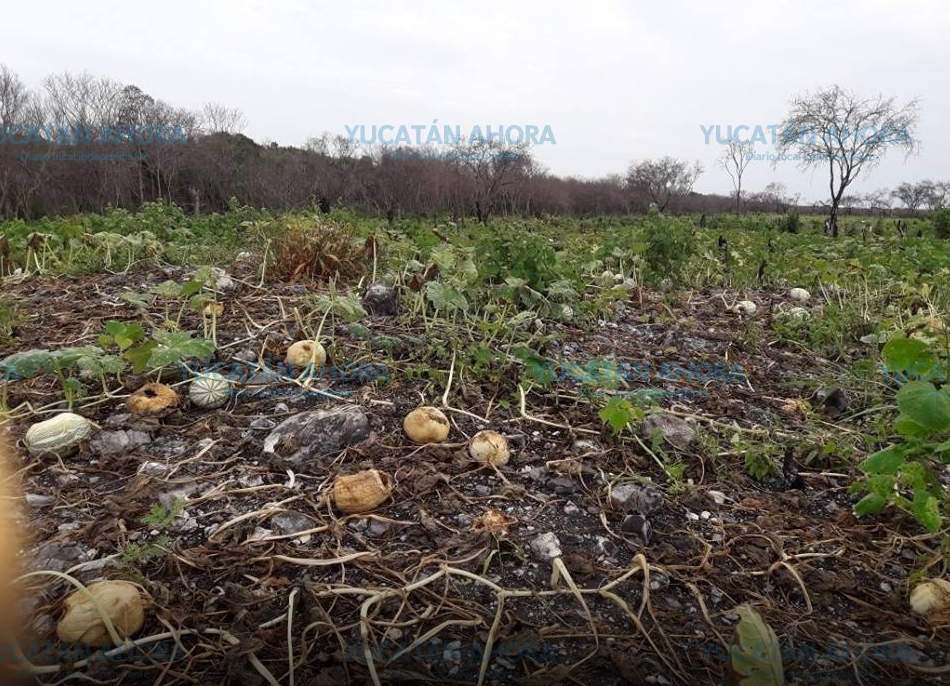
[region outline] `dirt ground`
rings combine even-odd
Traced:
[[[458,683],[516,684],[722,684],[739,605],[751,604],[777,633],[788,679],[803,684],[948,683],[949,629],[930,627],[907,609],[908,580],[934,556],[938,541],[897,513],[859,521],[852,515],[852,469],[832,450],[806,462],[805,449],[860,432],[860,395],[840,417],[821,410],[820,388],[840,370],[831,362],[748,335],[746,323],[723,311],[719,292],[684,294],[677,306],[647,295],[619,306],[613,319],[589,330],[551,323],[560,340],[544,352],[549,359],[585,360],[607,355],[661,369],[664,362],[700,359],[740,366],[746,380],[713,379],[709,384],[634,381],[627,390],[656,386],[683,394],[662,396],[656,404],[696,429],[696,439],[683,450],[629,434],[613,437],[568,378],[528,393],[522,414],[513,377],[509,387],[467,385],[453,390],[450,439],[439,445],[413,446],[402,433],[402,417],[420,403],[440,405],[443,388],[393,373],[387,385],[331,380],[315,386],[334,395],[305,394],[291,384],[248,385],[223,409],[204,411],[187,404],[157,417],[132,417],[119,396],[79,410],[111,437],[92,441],[71,458],[34,460],[17,444],[22,466],[29,567],[69,572],[84,583],[105,577],[140,582],[155,601],[133,652],[71,656],[56,644],[55,625],[68,584],[50,577],[28,582],[26,652],[35,665],[48,665],[43,683],[58,683],[66,674],[95,683],[226,684]],[[7,293],[28,316],[0,357],[29,348],[55,348],[94,343],[107,319],[135,320],[139,315],[118,295],[178,277],[166,271],[11,282]],[[260,290],[243,283],[229,297],[217,331],[220,362],[252,357],[275,362],[298,333],[291,312],[304,291],[299,286]],[[370,419],[369,438],[305,464],[292,464],[264,450],[264,439],[279,422],[302,411],[358,404]],[[383,470],[394,478],[393,496],[369,515],[341,515],[326,497],[335,476],[364,468]],[[647,478],[666,491],[660,509],[638,518],[613,506],[607,489]],[[485,427],[500,431],[512,442],[512,461],[495,472],[468,458],[466,439]],[[746,446],[780,440],[782,474],[764,483],[749,477],[742,460]],[[43,406],[62,398],[56,378],[9,381],[7,404]],[[367,352],[341,323],[332,330],[338,357]],[[361,322],[375,335],[420,335],[385,317]],[[156,502],[171,510],[180,497],[185,504],[171,523],[144,522]],[[744,293],[760,304],[759,321],[767,323],[773,292]],[[21,439],[31,420],[18,416],[6,427],[14,442]],[[554,533],[562,553],[555,559],[543,551],[544,534]],[[674,484],[657,459],[681,463],[684,470]],[[189,314],[182,326],[200,331],[200,320]]]

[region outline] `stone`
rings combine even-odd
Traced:
[[[651,440],[655,434],[659,433],[667,443],[679,450],[685,450],[696,439],[696,430],[693,425],[682,419],[673,415],[663,413],[651,414],[644,419],[640,426],[640,435],[647,440]]]
[[[362,305],[364,309],[368,314],[376,316],[396,316],[398,313],[398,292],[394,289],[381,284],[372,284],[367,287],[362,300]]]
[[[119,430],[115,431],[106,431],[98,432],[90,441],[90,449],[95,453],[101,455],[119,455],[151,442],[150,436],[145,432],[130,430]]]
[[[363,409],[357,405],[348,404],[329,409],[308,411],[291,416],[275,428],[264,440],[264,452],[276,455],[292,464],[300,465],[340,451],[345,448],[366,439],[369,435],[369,420]]]
[[[548,532],[539,535],[530,542],[530,550],[541,560],[547,561],[561,556],[562,553],[559,540],[553,532]]]
[[[611,489],[610,498],[611,505],[616,509],[626,512],[633,512],[648,516],[662,507],[663,503],[663,495],[655,489],[631,483],[622,483]]]
[[[621,525],[621,531],[625,534],[631,535],[637,539],[644,545],[648,545],[652,537],[652,526],[645,516],[638,514],[634,514],[626,517]]]
[[[280,535],[292,535],[318,527],[316,521],[307,516],[296,512],[283,512],[272,517],[269,524],[273,531]]]

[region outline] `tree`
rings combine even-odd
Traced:
[[[789,194],[786,185],[780,182],[769,182],[762,191],[755,192],[750,196],[750,200],[764,205],[772,211],[783,213],[788,212],[789,208],[797,205],[800,198],[800,194]]]
[[[950,194],[950,182],[936,182],[929,180],[924,180],[919,184],[923,189],[923,203],[930,212],[945,205]]]
[[[477,137],[468,141],[462,141],[453,148],[451,155],[461,169],[474,178],[475,186],[474,211],[479,222],[486,223],[494,208],[500,192],[507,186],[524,177],[530,167],[531,159],[526,144],[514,145],[507,145],[493,138],[485,139]]]
[[[829,174],[830,205],[828,225],[833,236],[838,236],[837,218],[839,207],[846,188],[863,172],[868,171],[880,163],[890,146],[903,148],[908,156],[918,147],[914,137],[917,120],[918,103],[915,99],[899,107],[895,105],[894,98],[863,98],[836,85],[811,95],[807,93],[794,99],[789,113],[782,123],[777,145],[778,152],[786,154],[797,153],[802,168],[827,166]]]
[[[892,191],[892,196],[904,204],[907,208],[913,212],[917,211],[927,198],[928,194],[932,189],[924,183],[913,184],[905,182]]]
[[[717,162],[726,172],[732,181],[736,194],[736,213],[741,212],[742,178],[745,170],[754,157],[754,145],[750,142],[741,142],[735,139],[731,139]]]
[[[627,175],[627,185],[635,191],[646,194],[662,213],[672,199],[686,196],[690,193],[695,182],[704,169],[698,161],[690,168],[688,161],[668,157],[631,163]]]
[[[243,132],[246,127],[246,120],[240,108],[233,108],[215,103],[206,103],[202,111],[201,124],[202,129],[208,134],[219,133],[238,134]]]
[[[0,63],[0,127],[9,127],[19,123],[29,100],[29,93],[17,74],[8,69],[6,65]]]

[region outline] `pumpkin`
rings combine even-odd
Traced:
[[[323,366],[326,361],[326,352],[323,346],[319,342],[310,340],[302,340],[294,343],[288,348],[285,359],[286,364],[291,367],[305,367],[312,364],[315,368]]]
[[[341,512],[352,514],[373,510],[388,498],[392,490],[392,479],[386,474],[374,469],[362,471],[352,475],[338,477],[333,486],[333,499],[336,506]]]
[[[448,436],[450,427],[447,417],[439,409],[429,406],[421,406],[412,411],[404,418],[403,427],[406,434],[411,440],[417,443],[435,443],[443,441]]]
[[[168,408],[177,406],[179,398],[176,392],[169,386],[158,383],[148,383],[140,388],[128,397],[126,401],[126,407],[132,414],[141,415],[154,414]]]
[[[505,465],[508,461],[510,456],[509,444],[507,439],[504,435],[492,430],[483,430],[475,434],[470,441],[468,449],[472,458],[483,464],[491,466]]]
[[[95,598],[113,624],[116,631],[121,638],[131,637],[143,627],[145,619],[145,610],[151,600],[136,585],[125,581],[104,581],[91,584],[87,587],[88,594],[83,591],[76,591],[64,600],[65,613],[57,626],[57,636],[66,643],[79,643],[97,647],[111,645],[112,641],[101,616],[90,596]]]
[[[47,420],[39,422],[31,426],[26,433],[24,441],[29,454],[35,456],[50,454],[62,457],[74,453],[78,448],[80,443],[90,435],[93,425],[88,419],[74,413],[66,412]]]
[[[192,403],[203,409],[213,409],[221,407],[226,404],[231,396],[231,384],[227,378],[215,372],[209,372],[198,375],[189,385],[189,397]]]

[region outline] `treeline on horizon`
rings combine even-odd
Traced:
[[[101,212],[111,206],[133,210],[155,200],[178,205],[193,213],[226,212],[233,199],[250,206],[286,211],[318,207],[326,212],[340,206],[393,219],[406,215],[446,214],[485,220],[494,215],[619,215],[645,211],[657,197],[629,172],[592,180],[551,175],[532,157],[529,147],[470,141],[452,150],[357,145],[345,136],[320,135],[300,147],[256,142],[242,133],[245,123],[239,110],[209,103],[200,111],[177,107],[147,94],[137,87],[85,74],[60,74],[47,77],[39,89],[29,90],[14,72],[0,64],[0,205],[0,219],[29,219],[85,212]],[[46,127],[92,130],[168,129],[184,134],[171,142],[150,142],[134,136],[124,141],[83,142],[66,145],[36,141],[36,131]],[[762,190],[744,196],[742,210],[773,212],[822,212],[823,205],[805,206],[780,183],[770,183]],[[666,196],[663,211],[706,213],[735,211],[735,196],[693,193],[690,184]],[[845,212],[882,215],[893,214],[886,191],[854,197],[844,207]],[[656,163],[686,169],[688,162],[665,158]],[[15,132],[33,132],[33,140],[17,142]],[[918,208],[907,208],[897,213],[914,214]]]

